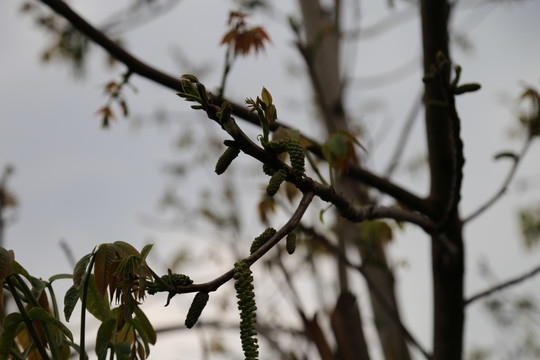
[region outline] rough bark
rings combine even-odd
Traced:
[[[319,1],[307,0],[299,0],[303,16],[305,35],[305,45],[303,49],[310,76],[321,113],[328,134],[332,134],[338,130],[348,128],[347,117],[343,107],[342,96],[343,85],[339,65],[339,49],[340,45],[339,14],[330,14],[321,8]],[[370,297],[376,325],[382,348],[386,358],[408,360],[410,356],[404,335],[399,325],[399,314],[394,289],[394,279],[386,264],[386,257],[384,247],[378,247],[369,251],[369,255],[373,262],[365,262],[365,275],[373,280],[368,282],[370,289]],[[337,189],[349,198],[365,203],[370,203],[366,189],[357,182],[345,177],[340,177],[336,182]],[[358,231],[356,225],[344,220],[339,220],[337,233],[341,250],[345,250],[347,246],[357,241]],[[342,262],[338,267],[340,276],[340,288],[343,293],[348,292],[347,278],[345,266]],[[373,295],[373,286],[377,286],[377,292],[389,306],[385,307],[380,305],[380,299]],[[365,259],[368,251],[360,246],[361,253]],[[338,345],[342,347],[346,345],[338,339]],[[346,349],[340,349],[340,353],[345,353]],[[347,321],[356,321],[354,317]],[[366,342],[363,338],[357,341]],[[360,321],[356,326],[362,326]],[[335,333],[338,338],[340,333]]]
[[[461,170],[456,167],[456,145],[453,139],[452,120],[447,109],[428,105],[432,100],[446,101],[440,84],[434,82],[425,84],[425,97],[426,109],[425,114],[431,183],[429,200],[431,204],[431,217],[435,220],[447,219],[437,233],[432,238],[432,262],[434,301],[433,360],[456,360],[462,358],[463,346],[464,308],[463,294],[464,254],[461,223],[457,207],[448,208],[448,202],[452,199],[458,199],[460,189],[455,187],[456,172]],[[421,8],[423,51],[423,62],[425,73],[430,72],[430,68],[436,63],[437,52],[442,52],[449,60],[448,23],[450,12],[450,3],[446,0],[421,0]],[[449,73],[442,74],[448,82]]]

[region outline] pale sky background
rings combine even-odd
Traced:
[[[149,226],[143,220],[159,212],[158,201],[170,180],[163,172],[163,165],[179,156],[174,144],[179,134],[189,128],[197,134],[212,132],[218,127],[193,111],[171,91],[134,76],[132,82],[138,92],[126,91],[130,112],[141,119],[161,110],[173,112],[175,124],[135,127],[132,122],[119,117],[108,130],[102,130],[96,112],[106,101],[101,88],[110,80],[119,80],[124,67],[104,70],[104,52],[93,46],[84,79],[76,79],[68,67],[56,63],[44,65],[39,61],[41,51],[50,44],[48,37],[34,25],[31,19],[17,12],[23,1],[1,1],[0,6],[0,80],[0,168],[12,163],[16,170],[8,185],[20,202],[5,233],[5,247],[14,250],[17,258],[33,275],[45,277],[72,270],[58,242],[65,238],[77,259],[91,251],[96,244],[124,240],[139,248],[149,241],[154,242],[156,255],[163,259],[185,244],[201,243],[199,252],[220,245],[213,232],[194,225],[166,231]],[[496,5],[485,5],[483,1],[460,1],[467,5],[453,18],[460,34],[465,34],[474,48],[467,53],[453,46],[453,59],[463,67],[462,82],[481,82],[482,91],[458,98],[465,147],[466,164],[461,211],[467,216],[498,189],[510,166],[507,161],[493,162],[493,155],[502,150],[519,150],[521,141],[509,138],[508,131],[516,126],[515,102],[525,83],[540,87],[540,0],[525,1],[495,1]],[[420,49],[419,22],[414,17],[378,38],[366,38],[359,43],[354,61],[346,64],[360,80],[352,83],[347,106],[365,121],[369,149],[368,165],[378,173],[385,168],[401,125],[421,85],[420,69],[397,84],[373,89],[361,86],[367,77],[382,73],[418,56]],[[210,89],[218,86],[225,49],[217,45],[224,31],[228,10],[235,8],[232,1],[184,1],[156,21],[135,29],[124,36],[129,50],[150,64],[176,76],[193,70],[179,67],[172,57],[175,46],[197,66],[205,65],[213,70],[200,78]],[[491,285],[479,276],[478,263],[486,259],[500,280],[521,274],[540,263],[539,251],[528,252],[522,244],[516,216],[520,206],[535,205],[540,199],[538,157],[539,145],[534,143],[521,166],[518,178],[532,179],[529,190],[521,191],[514,185],[502,201],[466,227],[467,267],[466,294],[472,294]],[[263,84],[271,91],[281,119],[288,124],[302,126],[310,136],[321,138],[317,129],[310,124],[309,94],[306,80],[290,71],[302,72],[302,64],[291,45],[292,36],[282,15],[296,12],[294,1],[275,1],[280,12],[271,17],[254,16],[249,23],[264,25],[274,42],[263,54],[236,63],[229,80],[229,96],[238,101],[258,95]],[[407,261],[396,277],[405,323],[428,350],[431,342],[431,290],[429,270],[429,243],[423,232],[409,227],[389,246],[395,261]],[[241,200],[246,209],[245,242],[263,230],[252,209],[262,189],[260,178],[244,176],[237,170],[254,163],[245,158],[232,176],[241,190]],[[493,327],[479,303],[471,306],[467,313],[466,348],[504,342],[504,335]],[[179,341],[177,336],[164,336],[150,355],[162,359],[199,359],[197,336],[183,336],[180,341],[193,344],[183,354],[171,353],[168,344]],[[220,182],[211,165],[186,177],[179,191],[187,201],[197,202],[198,187]],[[162,309],[163,298],[155,306],[155,317],[159,323],[181,323],[191,297],[176,297],[171,308]],[[233,262],[220,263],[212,256],[201,257],[199,266],[184,269],[198,281],[208,281]],[[105,20],[110,1],[74,1],[73,6],[96,25]],[[362,1],[360,26],[367,27],[392,13],[381,1]],[[424,146],[422,121],[417,121],[403,159],[421,156]],[[418,194],[426,194],[427,178],[421,174],[411,176],[400,173],[398,181]],[[515,290],[538,297],[538,277]]]

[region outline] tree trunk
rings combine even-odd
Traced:
[[[431,183],[430,195],[429,199],[432,210],[430,216],[437,221],[447,219],[438,233],[432,236],[432,263],[434,300],[434,319],[433,360],[462,359],[463,343],[464,310],[463,293],[464,255],[461,220],[456,205],[447,215],[448,203],[453,198],[459,199],[460,188],[454,188],[456,173],[456,145],[452,139],[452,121],[446,108],[426,105],[425,114]],[[442,52],[449,60],[448,23],[450,12],[450,6],[447,0],[421,0],[421,7],[424,72],[429,73],[431,68],[436,62],[437,53]],[[440,84],[433,82],[425,84],[425,100],[426,104],[434,100],[446,101]],[[449,71],[441,75],[448,81]]]
[[[343,84],[340,74],[339,61],[340,40],[339,17],[339,8],[333,16],[324,10],[318,1],[310,0],[300,0],[301,9],[303,16],[305,35],[305,46],[303,50],[312,83],[326,129],[329,135],[341,129],[347,130],[348,126],[346,114],[343,107],[342,96]],[[369,258],[375,261],[365,261],[365,275],[371,279],[368,283],[371,295],[371,302],[376,326],[383,351],[387,359],[409,360],[410,356],[404,335],[399,326],[399,314],[394,289],[394,279],[387,265],[384,246],[369,249]],[[359,201],[364,204],[370,202],[366,188],[348,178],[341,177],[336,180],[336,188],[350,199]],[[358,226],[340,218],[337,231],[340,250],[345,252],[346,246],[358,242]],[[340,287],[342,294],[347,293],[348,289],[345,265],[339,260],[338,268],[340,277]],[[377,286],[377,292],[386,301],[387,307],[379,305],[380,298],[373,296],[373,286]],[[364,260],[367,253],[360,244],[360,250]],[[360,319],[360,315],[348,320],[353,321]],[[347,342],[337,340],[340,347]],[[346,353],[345,349],[341,349],[340,353]],[[364,343],[364,338],[357,341]],[[358,327],[362,324],[353,324]]]

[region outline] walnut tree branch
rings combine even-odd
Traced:
[[[180,80],[146,64],[120,46],[85,20],[63,1],[59,0],[39,0],[70,22],[73,27],[85,35],[128,68],[128,72],[141,76],[165,87],[178,91],[183,90]],[[358,166],[352,165],[347,175],[392,197],[409,208],[425,214],[429,214],[429,208],[427,202],[421,198],[399,186]],[[252,124],[259,126],[259,121],[256,115],[248,111],[244,106],[231,102],[232,109],[234,115]],[[322,147],[315,141],[306,137],[311,143],[308,150],[322,159]],[[221,105],[225,100],[211,95],[211,100],[217,105]],[[277,122],[272,125],[272,131],[281,126],[288,128],[285,124]]]

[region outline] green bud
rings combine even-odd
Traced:
[[[478,91],[481,87],[481,85],[477,83],[469,83],[458,86],[454,91],[454,94],[457,95],[463,94],[465,93]]]

